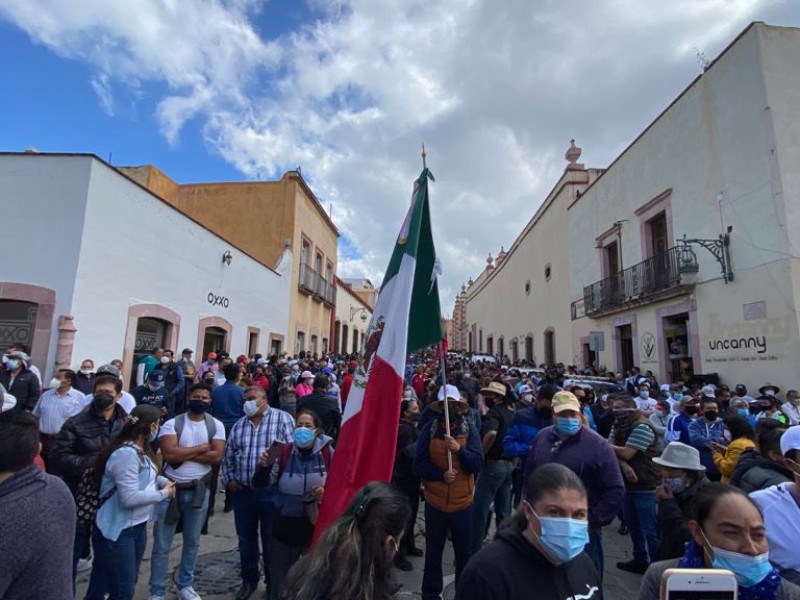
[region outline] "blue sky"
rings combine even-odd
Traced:
[[[585,150],[580,162],[603,168],[700,72],[697,49],[712,59],[751,21],[800,26],[800,3],[793,0],[558,0],[438,0],[137,0],[136,5],[118,0],[9,0],[0,3],[1,151],[19,151],[33,145],[41,151],[93,152],[117,165],[155,164],[178,182],[275,178],[298,165],[341,229],[339,275],[380,281],[421,165],[419,150],[424,139],[436,183],[431,187],[434,234],[444,273],[440,287],[447,308],[463,282],[484,268],[486,255],[512,243],[564,168],[563,155],[572,137]]]

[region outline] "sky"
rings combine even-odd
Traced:
[[[0,151],[21,151],[32,146],[43,152],[92,152],[115,165],[154,164],[179,183],[275,179],[298,167],[341,231],[338,272],[341,277],[367,277],[379,285],[409,202],[413,183],[421,171],[420,145],[425,142],[428,166],[437,179],[430,187],[434,237],[443,272],[440,282],[443,310],[448,313],[462,284],[485,268],[487,255],[509,247],[562,173],[570,139],[575,139],[587,167],[605,167],[701,72],[703,59],[712,60],[751,20],[800,27],[800,2],[794,0],[169,0],[4,0],[0,1]]]

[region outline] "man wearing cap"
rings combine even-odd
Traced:
[[[711,443],[724,444],[724,437],[725,429],[723,421],[719,417],[719,410],[715,397],[709,397],[708,392],[713,393],[713,389],[707,389],[707,385],[703,390],[703,399],[701,403],[701,416],[691,423],[688,428],[690,444],[699,451],[702,464],[706,467],[706,473],[708,478],[713,481],[719,481],[721,476],[713,461]]]
[[[456,564],[456,582],[472,553],[472,529],[474,520],[473,497],[476,475],[483,465],[483,453],[477,429],[464,418],[470,407],[455,386],[447,385],[440,389],[436,400],[430,403],[430,408],[438,414],[438,418],[426,424],[420,432],[414,464],[415,471],[420,475],[424,485],[426,536],[425,568],[422,584],[422,600],[439,599],[443,588],[442,557],[449,530],[452,540]],[[445,414],[445,401],[450,417],[450,431],[446,431]],[[452,463],[452,469],[448,463],[448,455]]]
[[[767,537],[769,542],[769,559],[779,570],[782,577],[800,586],[800,552],[798,552],[798,540],[800,540],[800,426],[792,426],[780,437],[780,448],[785,466],[793,474],[793,481],[772,486],[759,491],[752,492],[750,496],[759,506],[764,516]]]
[[[17,402],[13,410],[21,410],[32,411],[40,395],[41,387],[38,378],[28,368],[26,363],[30,360],[29,356],[20,350],[11,350],[3,356],[4,370],[0,375],[0,383],[8,393],[15,397]]]
[[[192,359],[193,351],[189,348],[184,348],[181,353],[181,357],[176,364],[183,369],[184,373],[186,373],[187,367],[191,367],[192,371],[196,372],[196,368],[194,363]]]
[[[475,506],[474,513],[472,553],[476,553],[482,547],[490,517],[490,506],[494,501],[498,524],[511,515],[511,491],[513,464],[510,458],[506,457],[503,451],[503,440],[514,417],[513,404],[507,394],[506,385],[493,381],[480,391],[489,410],[482,419],[481,436],[482,449],[484,453],[484,464],[477,478],[474,497]]]
[[[206,372],[216,373],[219,367],[217,362],[218,356],[216,352],[209,352],[207,356],[205,361],[197,368],[197,380],[202,381]]]
[[[619,466],[614,452],[605,439],[585,425],[581,418],[581,405],[573,393],[559,390],[552,398],[552,411],[555,417],[555,424],[542,429],[531,449],[526,462],[525,480],[537,466],[551,462],[562,464],[577,474],[586,487],[588,497],[589,545],[585,548],[602,579],[604,568],[604,559],[602,541],[602,528],[614,520],[622,504],[625,488]]]
[[[136,400],[131,394],[121,389],[116,395],[116,404],[122,408],[128,415],[136,405]],[[120,371],[114,364],[106,364],[97,368],[97,377],[106,376],[114,377],[122,382]],[[88,394],[79,401],[73,413],[73,416],[81,411],[92,403],[93,398],[93,394]]]
[[[146,384],[138,386],[131,391],[131,393],[137,405],[142,404],[148,404],[160,409],[162,416],[162,420],[172,415],[172,407],[165,386],[165,378],[162,371],[153,371],[148,376]]]
[[[326,394],[329,387],[329,379],[327,375],[320,374],[313,378],[313,392],[302,397],[298,395],[297,406],[298,412],[304,409],[310,410],[319,417],[322,422],[325,434],[332,438],[335,444],[341,425],[341,414],[336,399]]]
[[[671,442],[666,447],[660,457],[653,458],[653,462],[660,467],[662,484],[656,488],[656,497],[658,504],[658,526],[660,543],[658,560],[666,560],[683,556],[685,543],[692,538],[686,524],[690,518],[690,511],[692,502],[697,493],[709,481],[705,476],[705,467],[701,464],[699,452],[691,446],[678,442]]]

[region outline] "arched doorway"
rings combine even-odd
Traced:
[[[28,347],[32,360],[43,372],[47,366],[52,334],[56,297],[56,292],[51,289],[29,284],[0,281],[0,350],[4,350],[11,343],[20,343]],[[72,350],[71,346],[58,349],[65,354],[68,366]]]
[[[344,324],[342,325],[341,344],[339,351],[342,354],[347,354],[347,347],[349,340],[349,329],[348,325]]]
[[[555,341],[554,328],[548,328],[544,334],[544,353],[547,366],[553,366],[556,362]]]
[[[149,317],[142,317],[137,320],[133,352],[133,361],[131,371],[126,381],[132,382],[136,382],[136,376],[137,366],[143,358],[150,354],[157,348],[163,348],[168,347],[168,333],[171,323],[161,319]]]
[[[534,360],[533,341],[533,336],[529,334],[525,339],[525,359],[529,364],[533,364]]]
[[[131,388],[136,386],[136,374],[139,361],[157,347],[167,348],[174,350],[178,339],[180,322],[180,314],[162,305],[154,304],[138,304],[128,307],[128,322],[123,353],[123,372],[128,375],[125,379],[125,384]]]
[[[516,364],[519,359],[519,343],[516,337],[510,342],[511,350],[511,360]]]
[[[211,352],[217,353],[224,350],[227,332],[223,329],[219,327],[212,326],[205,329],[203,335],[202,357],[206,357]]]

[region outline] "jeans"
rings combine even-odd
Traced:
[[[144,554],[147,538],[147,522],[135,526],[123,529],[116,541],[106,539],[97,527],[94,531],[92,537],[95,554],[93,562],[93,568],[89,588],[85,600],[103,600],[107,592],[109,600],[133,600],[140,565]]]
[[[657,560],[659,551],[659,543],[657,523],[656,500],[655,491],[627,491],[623,503],[623,511],[633,545],[633,559],[639,563],[648,564]]]
[[[233,505],[235,525],[239,543],[239,549],[241,565],[241,574],[243,582],[257,582],[259,577],[259,531],[261,543],[261,554],[266,582],[269,586],[269,549],[273,511],[269,496],[268,488],[264,489],[256,489],[249,487],[243,487],[233,495]]]
[[[195,565],[200,545],[200,534],[206,514],[210,490],[205,490],[205,496],[201,507],[193,507],[194,489],[177,490],[176,499],[180,503],[183,525],[182,537],[183,543],[180,562],[175,578],[178,590],[193,586]],[[167,588],[167,575],[170,551],[176,531],[177,523],[168,525],[164,522],[166,510],[171,500],[165,500],[157,507],[158,517],[153,524],[153,546],[150,581],[150,594],[154,596],[164,596]]]
[[[87,542],[91,540],[91,525],[84,525],[76,522],[76,524],[73,552],[73,561],[72,565],[73,569],[73,595],[75,595],[76,591],[77,565]]]
[[[585,548],[585,551],[592,561],[598,573],[601,583],[603,579],[604,569],[603,536],[601,528],[597,530],[589,533],[589,542]]]
[[[486,460],[477,478],[474,497],[474,521],[472,531],[472,553],[477,552],[482,546],[490,518],[489,510],[491,503],[495,501],[495,511],[500,521],[510,516],[511,510],[511,492],[513,465],[510,461],[498,461]]]
[[[425,532],[426,540],[425,563],[422,585],[422,596],[423,600],[439,599],[443,589],[443,578],[442,557],[449,529],[451,534],[456,564],[456,582],[472,553],[472,530],[474,518],[474,505],[458,512],[446,513],[432,507],[426,502],[425,507]]]

